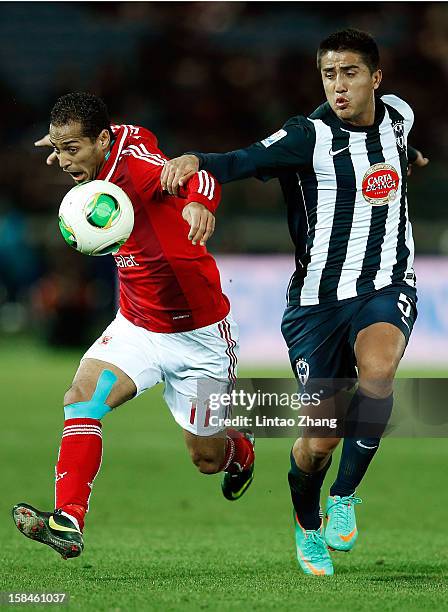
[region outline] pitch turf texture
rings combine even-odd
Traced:
[[[2,472],[1,519],[0,523],[1,545],[0,591],[29,592],[67,592],[70,596],[69,608],[83,610],[336,610],[349,608],[359,610],[448,610],[448,550],[446,469],[448,450],[446,439],[386,439],[359,492],[365,502],[357,508],[360,536],[354,552],[333,554],[336,576],[321,579],[303,576],[296,565],[289,495],[286,476],[291,439],[258,440],[256,477],[249,494],[234,504],[223,499],[220,490],[220,477],[200,475],[190,463],[180,432],[163,403],[160,388],[149,392],[104,418],[104,464],[95,484],[85,535],[86,550],[79,559],[64,561],[53,550],[20,536],[10,517],[11,505],[22,500],[43,509],[50,509],[53,501],[53,471],[62,423],[61,398],[70,381],[79,355],[10,346],[0,350],[2,393],[0,464]],[[336,460],[329,477],[334,476]]]

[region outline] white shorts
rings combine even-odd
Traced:
[[[87,350],[82,359],[91,358],[101,360],[116,366],[131,378],[136,386],[138,395],[160,382],[165,382],[164,397],[176,422],[184,429],[199,436],[209,436],[223,430],[222,420],[229,416],[229,407],[221,406],[210,411],[208,398],[211,393],[227,393],[235,381],[239,348],[238,339],[238,327],[230,313],[222,321],[190,331],[175,333],[156,333],[134,325],[125,318],[119,311],[114,320],[106,329],[100,338]]]

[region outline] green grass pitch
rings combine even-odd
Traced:
[[[447,446],[446,439],[386,439],[358,493],[365,501],[357,510],[360,535],[356,548],[350,554],[334,553],[335,576],[321,579],[303,576],[296,565],[287,476],[290,439],[258,440],[256,478],[250,491],[241,501],[230,503],[221,496],[219,476],[203,476],[190,463],[180,432],[163,403],[160,387],[129,403],[104,419],[104,453],[102,470],[95,483],[85,530],[86,551],[79,559],[64,561],[54,552],[19,535],[9,514],[13,504],[23,500],[43,509],[53,507],[53,471],[62,425],[61,395],[70,383],[79,355],[10,346],[0,350],[2,393],[0,461],[1,468],[0,525],[1,548],[0,591],[29,592],[69,592],[71,609],[84,610],[303,610],[336,610],[349,608],[359,610],[448,610],[448,532],[447,525],[448,489],[446,485]],[[327,487],[338,463],[334,461]]]

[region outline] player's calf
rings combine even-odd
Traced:
[[[213,436],[199,436],[185,430],[184,431],[185,440],[193,463],[201,473],[208,474],[214,474],[221,471],[225,455],[226,441],[223,431]]]
[[[240,498],[248,488],[253,480],[254,472],[254,438],[252,432],[229,429],[230,430],[218,432],[215,436],[198,436],[184,429],[185,440],[192,460],[202,474],[213,474],[223,471],[222,490],[225,497],[232,501]]]
[[[207,453],[196,451],[191,456],[193,462],[200,472],[204,474],[215,474],[221,471],[222,461],[221,452],[214,455]]]

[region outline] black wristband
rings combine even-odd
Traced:
[[[413,163],[415,162],[418,156],[417,150],[412,147],[408,145],[407,150],[407,152],[408,162],[412,164]]]

